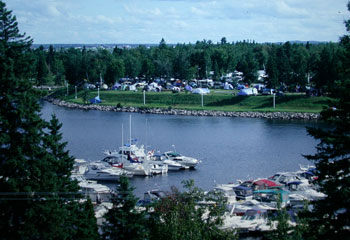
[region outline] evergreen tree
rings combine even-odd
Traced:
[[[73,158],[64,150],[65,144],[60,142],[62,137],[59,133],[60,125],[55,117],[48,123],[40,118],[40,105],[28,79],[32,64],[30,46],[32,40],[19,33],[16,20],[6,8],[5,3],[0,2],[0,108],[0,187],[2,194],[0,200],[0,230],[2,239],[76,239],[76,229],[84,227],[83,219],[78,218],[76,214],[72,214],[71,209],[81,209],[79,201],[80,197],[77,193],[78,187],[77,183],[69,179],[73,165]],[[96,222],[87,226],[92,229],[96,228]],[[84,210],[81,214],[86,214]]]
[[[350,144],[350,65],[347,64],[348,60],[343,63],[342,78],[338,92],[338,98],[334,101],[329,109],[325,110],[321,113],[324,120],[328,123],[330,127],[326,129],[316,128],[309,128],[308,133],[319,141],[316,154],[306,156],[306,158],[315,162],[318,177],[317,182],[321,191],[328,196],[323,199],[313,203],[313,210],[302,215],[308,220],[307,224],[308,228],[304,235],[311,239],[348,239],[350,235]],[[346,50],[346,55],[350,55],[350,45],[349,36],[342,37],[342,44]],[[348,32],[350,31],[349,26],[350,20],[345,22]],[[347,6],[350,12],[350,1]]]
[[[183,193],[174,188],[169,197],[161,199],[158,203],[155,204],[155,209],[150,218],[150,239],[162,239],[173,240],[182,239],[200,240],[213,239],[235,239],[235,235],[229,231],[223,231],[218,228],[223,222],[222,216],[225,211],[225,201],[222,195],[216,192],[211,192],[208,194],[204,194],[204,191],[194,186],[193,180],[183,182],[186,190]]]
[[[119,184],[117,187],[117,195],[112,198],[113,208],[108,211],[105,216],[105,221],[102,227],[103,234],[103,238],[112,240],[125,239],[131,240],[136,239],[145,239],[147,235],[147,230],[146,226],[145,213],[135,208],[138,200],[133,194],[134,188],[130,186],[127,177],[121,175]]]
[[[268,76],[267,79],[267,84],[266,82],[267,87],[272,88],[276,88],[280,85],[278,80],[279,78],[279,74],[276,62],[276,55],[275,48],[273,48],[269,56],[266,68],[266,72]]]

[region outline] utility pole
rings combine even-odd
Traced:
[[[203,95],[205,94],[201,94],[201,105],[203,108],[204,104],[204,99]]]
[[[77,99],[77,86],[75,86],[75,99]]]
[[[143,105],[147,104],[146,103],[145,90],[143,90]]]

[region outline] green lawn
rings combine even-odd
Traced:
[[[264,112],[269,111],[298,112],[310,112],[317,113],[321,111],[327,104],[332,99],[327,97],[310,97],[300,94],[288,94],[284,96],[276,96],[276,108],[273,110],[273,96],[239,96],[233,95],[234,91],[212,90],[210,94],[203,96],[204,107],[201,106],[201,95],[182,92],[181,93],[163,92],[158,93],[152,92],[146,92],[146,105],[143,104],[143,94],[141,91],[137,92],[123,91],[115,91],[109,90],[107,91],[100,91],[100,97],[103,105],[144,107],[153,108],[168,108],[202,110],[240,111],[260,111]],[[65,90],[57,90],[54,95],[57,97],[62,96],[62,99],[72,102],[83,103],[83,91],[78,91],[77,100],[75,97],[74,91],[71,91],[69,96],[64,96]],[[90,91],[88,94],[88,99],[97,96],[97,91]]]

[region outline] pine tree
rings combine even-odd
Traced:
[[[305,156],[316,164],[318,178],[317,181],[321,191],[328,196],[324,199],[313,203],[314,210],[303,215],[308,220],[307,224],[308,228],[305,234],[306,237],[312,239],[349,239],[350,233],[350,136],[350,65],[348,65],[346,60],[343,65],[343,69],[341,73],[342,79],[338,93],[337,99],[333,102],[331,107],[321,113],[324,120],[329,124],[329,128],[325,129],[317,128],[309,128],[308,133],[319,141],[316,154]],[[346,54],[350,55],[350,45],[349,36],[342,37],[342,44],[346,50]],[[350,30],[349,25],[350,19],[346,23],[348,32]],[[350,1],[347,6],[350,12]]]
[[[169,240],[184,239],[198,240],[213,239],[237,239],[233,232],[220,230],[218,227],[224,222],[222,217],[225,211],[226,202],[221,194],[216,192],[211,192],[208,194],[204,194],[204,191],[194,186],[193,180],[183,182],[185,190],[187,191],[181,192],[174,188],[167,198],[163,198],[159,202],[155,204],[155,211],[151,214],[149,222],[150,230],[150,239],[165,239]]]
[[[136,239],[144,239],[147,235],[147,231],[145,217],[145,213],[135,208],[138,200],[133,194],[134,188],[130,186],[127,177],[121,176],[119,184],[117,187],[117,195],[112,198],[113,208],[106,213],[104,225],[102,226],[103,234],[103,238],[112,240],[125,239],[131,240]]]
[[[78,185],[70,180],[70,176],[73,165],[73,158],[64,150],[66,143],[61,143],[62,137],[59,131],[61,126],[54,116],[50,123],[40,118],[40,105],[28,79],[32,64],[31,52],[30,47],[32,40],[19,33],[16,20],[6,8],[5,3],[0,1],[0,112],[0,192],[0,225],[1,239],[77,239],[77,228],[83,230],[84,224],[90,229],[96,229],[96,234],[85,235],[86,240],[97,236],[96,221],[87,222],[91,215],[79,202]],[[79,212],[88,217],[84,218],[78,216]]]

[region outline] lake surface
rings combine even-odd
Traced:
[[[170,172],[166,175],[160,175],[152,177],[135,177],[130,180],[135,188],[135,195],[142,197],[145,191],[155,189],[170,190],[171,185],[181,188],[181,181],[191,179],[195,180],[195,185],[205,190],[210,190],[218,183],[225,183],[270,176],[279,171],[295,171],[299,169],[299,164],[311,164],[301,154],[315,154],[315,147],[317,143],[313,138],[307,135],[306,126],[313,127],[321,125],[314,121],[296,121],[243,118],[209,117],[179,116],[157,115],[133,113],[90,111],[62,108],[43,101],[42,106],[42,118],[49,120],[54,113],[63,125],[61,129],[64,141],[68,142],[67,148],[75,158],[82,158],[88,161],[100,160],[104,158],[103,151],[107,149],[118,149],[122,144],[122,131],[125,143],[129,137],[129,116],[131,115],[132,122],[131,127],[132,138],[138,138],[138,144],[147,146],[147,150],[166,151],[176,149],[179,153],[196,158],[202,161],[195,170],[189,170],[177,172]]]

